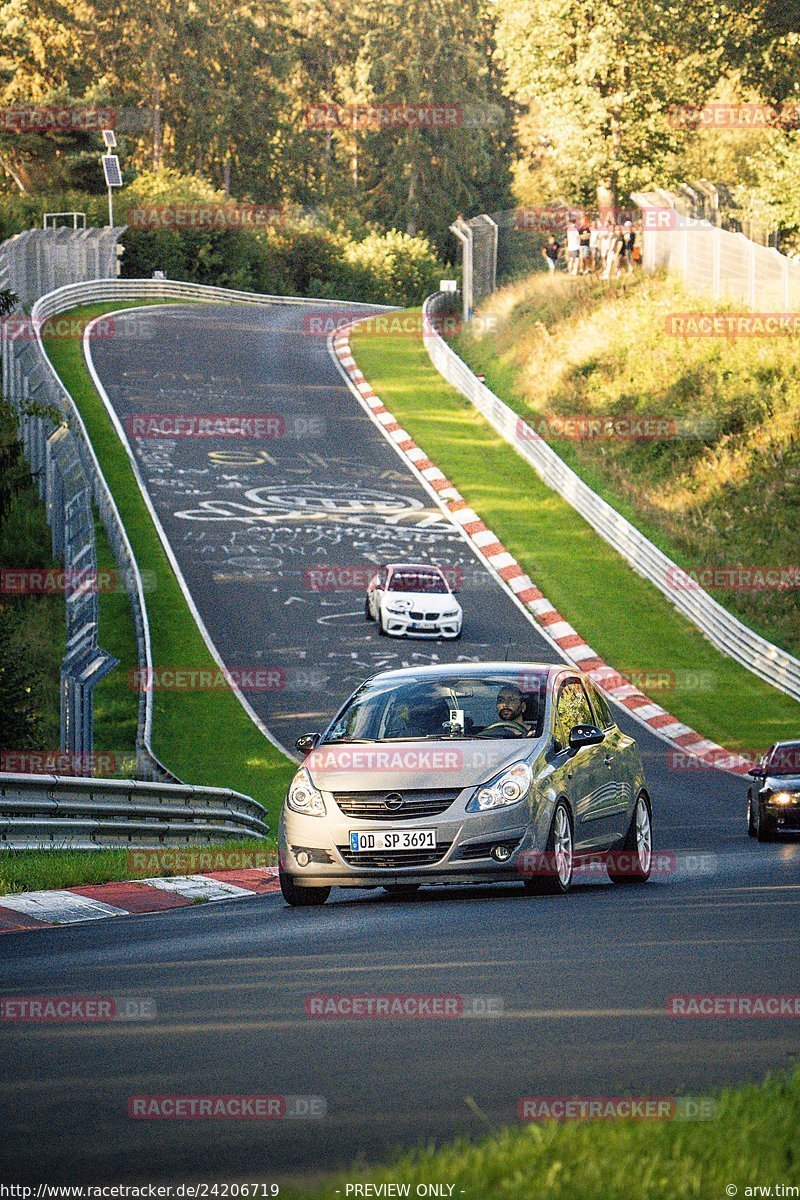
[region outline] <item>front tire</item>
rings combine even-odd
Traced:
[[[369,600],[365,599],[364,611],[365,619],[369,621],[373,620],[373,618],[370,609]]]
[[[756,824],[754,814],[754,806],[752,792],[748,791],[747,826],[748,836],[754,839],[757,835]]]
[[[536,866],[536,874],[523,882],[527,895],[564,895],[571,888],[574,866],[574,847],[571,815],[566,800],[557,801],[545,850]]]
[[[324,904],[331,893],[331,887],[301,887],[297,885],[292,877],[279,868],[279,880],[281,892],[286,902],[292,906],[319,906]]]
[[[759,843],[769,843],[775,840],[776,831],[774,821],[765,815],[761,803],[757,802],[756,831],[756,836]]]
[[[619,852],[612,851],[607,861],[607,869],[611,881],[616,884],[640,884],[649,880],[652,864],[652,822],[649,801],[643,792],[637,800],[623,846]],[[621,854],[623,861],[617,867],[613,866],[615,854]]]

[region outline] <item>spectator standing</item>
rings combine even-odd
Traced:
[[[605,260],[605,267],[602,278],[609,279],[615,276],[618,272],[619,264],[623,249],[623,239],[622,228],[616,224],[610,232],[607,244]]]
[[[555,270],[560,256],[561,246],[552,234],[547,244],[542,250],[542,254],[547,264],[548,269],[552,274]]]
[[[602,233],[602,228],[599,220],[595,218],[592,222],[590,234],[590,258],[591,270],[595,271],[599,269],[601,265],[600,240]]]
[[[574,221],[570,221],[567,228],[567,266],[570,274],[576,274],[578,270],[579,260],[580,237],[578,227]]]
[[[590,261],[590,252],[591,230],[590,224],[586,218],[582,217],[578,231],[579,243],[579,273],[584,274],[589,272],[591,268]]]
[[[621,260],[625,263],[629,275],[633,270],[633,256],[636,240],[636,234],[632,227],[632,223],[629,219],[625,224],[622,234],[622,240],[623,242]]]

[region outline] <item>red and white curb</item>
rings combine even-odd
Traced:
[[[682,755],[688,755],[705,765],[742,775],[752,765],[750,760],[707,739],[653,701],[600,657],[540,591],[513,556],[470,506],[457,489],[400,424],[376,394],[356,364],[349,342],[349,334],[361,322],[355,322],[332,335],[329,345],[351,389],[384,435],[420,478],[440,507],[447,512],[477,553],[491,569],[529,618],[568,661],[587,674],[608,696],[628,710],[635,719]]]
[[[28,892],[0,896],[0,933],[29,930],[71,924],[110,917],[149,913],[193,905],[199,902],[236,900],[279,890],[276,866],[219,871],[200,874],[80,886],[66,889]]]

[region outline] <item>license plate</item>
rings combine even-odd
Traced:
[[[350,831],[350,852],[365,852],[387,850],[405,850],[436,849],[436,830],[420,830],[408,830]]]

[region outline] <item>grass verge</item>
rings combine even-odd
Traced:
[[[772,1077],[763,1084],[726,1089],[716,1098],[716,1113],[711,1120],[592,1120],[536,1123],[504,1130],[476,1143],[461,1142],[404,1156],[385,1168],[353,1169],[310,1190],[280,1189],[288,1200],[335,1200],[348,1194],[347,1183],[373,1184],[375,1189],[361,1195],[425,1195],[416,1187],[436,1183],[452,1186],[451,1197],[475,1200],[584,1200],[588,1197],[616,1200],[689,1200],[754,1194],[753,1185],[772,1185],[772,1195],[781,1195],[774,1185],[795,1184],[797,1179],[797,1130],[800,1119],[800,1071],[789,1077]],[[378,1191],[379,1185],[391,1183],[410,1190]]]
[[[684,569],[695,573],[716,599],[762,635],[795,654],[800,653],[800,458],[800,340],[795,336],[686,336],[685,314],[723,312],[732,307],[689,292],[674,277],[640,273],[607,282],[592,278],[534,275],[502,289],[484,303],[478,320],[456,339],[455,349],[495,392],[538,430],[573,470]],[[612,435],[581,436],[583,417],[617,421]],[[761,584],[752,572],[781,567],[794,582],[782,587]],[[629,422],[645,418],[660,422],[660,436],[634,437]],[[565,419],[580,418],[565,437]]]
[[[0,905],[4,894],[72,887],[153,877],[165,877],[209,871],[271,866],[277,861],[277,841],[271,838],[257,841],[230,841],[207,847],[161,848],[151,850],[107,849],[85,851],[62,848],[8,851],[0,856]]]
[[[120,663],[95,687],[94,704],[94,732],[95,774],[99,776],[118,775],[133,777],[135,771],[138,706],[137,697],[130,689],[128,682],[138,663],[135,627],[127,590],[120,584],[112,590],[100,589],[98,597],[98,640],[101,647],[118,659]],[[116,579],[116,562],[101,522],[95,518],[95,535],[99,579]]]
[[[630,677],[663,706],[698,731],[733,750],[760,750],[781,737],[795,736],[800,722],[800,705],[745,670],[719,652],[655,588],[644,580],[564,501],[543,484],[531,467],[489,426],[468,401],[447,384],[431,364],[420,339],[356,332],[351,342],[358,365],[382,400],[506,545],[554,605],[607,662]]]
[[[61,567],[52,555],[52,541],[42,500],[19,441],[15,416],[6,401],[0,401],[0,569],[10,571],[0,595],[0,771],[26,771],[26,754],[41,752],[52,755],[58,749],[60,733],[59,671],[65,650],[65,599],[62,591],[31,592],[27,589],[22,572],[30,570],[57,575]]]
[[[140,570],[149,572],[155,586],[146,596],[155,669],[218,670],[194,621],[152,521],[123,447],[87,370],[80,341],[46,337],[47,353],[78,407],[125,526]],[[153,710],[153,750],[176,775],[196,785],[229,787],[252,796],[264,806],[269,820],[274,823],[295,766],[260,733],[228,686],[203,692],[155,692]],[[106,719],[102,738],[113,741],[121,724],[128,725],[138,695],[118,667],[116,682],[105,693]],[[91,305],[72,311],[79,323],[116,309],[141,306],[141,302]],[[108,630],[104,631],[104,644],[113,651]],[[131,709],[124,705],[124,690],[129,690]]]

